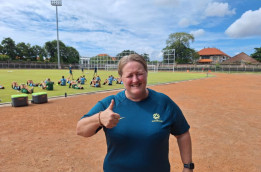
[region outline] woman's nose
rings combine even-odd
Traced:
[[[133,82],[137,82],[138,80],[138,76],[137,75],[133,75],[133,79],[132,77]]]

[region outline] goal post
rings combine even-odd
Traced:
[[[157,72],[158,70],[156,66],[157,65],[147,65],[148,72],[149,71]]]
[[[118,65],[116,64],[107,64],[106,63],[105,68],[106,71],[113,70],[117,70],[118,69]]]

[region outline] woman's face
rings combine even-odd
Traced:
[[[147,97],[147,92],[146,88],[147,82],[147,73],[144,68],[143,65],[138,62],[134,61],[130,61],[132,62],[128,62],[122,69],[122,75],[121,77],[124,85],[126,89],[126,97],[134,101],[139,101]]]

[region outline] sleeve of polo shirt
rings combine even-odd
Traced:
[[[173,116],[173,122],[171,126],[171,134],[175,135],[179,135],[183,134],[188,131],[190,127],[181,110],[173,101],[174,104],[172,110],[172,112],[171,112]]]

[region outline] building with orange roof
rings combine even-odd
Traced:
[[[201,64],[211,64],[222,63],[222,62],[227,60],[231,58],[230,56],[220,50],[216,48],[205,48],[199,51],[198,52],[199,56],[200,54],[200,58],[197,62]]]
[[[113,57],[107,54],[98,54],[97,57],[108,57],[113,61],[117,61],[117,58],[115,57]]]
[[[223,62],[222,64],[238,64],[242,65],[247,64],[259,64],[259,62],[255,59],[249,56],[243,52],[239,54],[238,54],[235,56]]]
[[[111,57],[107,54],[99,54],[96,56],[106,56]]]

